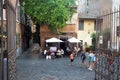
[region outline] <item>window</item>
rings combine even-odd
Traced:
[[[84,21],[83,20],[81,21],[80,19],[79,24],[79,30],[84,30]]]

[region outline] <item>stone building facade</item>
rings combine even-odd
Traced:
[[[78,16],[80,21],[82,19],[86,19],[91,20],[89,19],[94,18],[94,21],[96,21],[99,16],[104,16],[104,15],[109,13],[112,12],[113,12],[119,9],[120,1],[118,0],[79,0],[78,11],[79,16]],[[112,18],[114,19],[111,23],[110,16],[108,17],[109,16],[105,17],[101,17],[100,21],[101,20],[99,23],[101,26],[101,27],[97,29],[100,29],[102,31],[103,31],[111,25],[113,25],[114,27],[115,23],[114,25],[115,22],[118,23],[116,20],[116,18],[113,14]],[[116,43],[113,38],[113,42],[112,42],[114,46],[114,43]],[[113,28],[112,30],[114,30]],[[115,33],[114,31],[113,33]]]

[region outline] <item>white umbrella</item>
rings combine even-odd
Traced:
[[[59,39],[52,37],[54,38],[47,39],[46,42],[48,43],[59,42],[63,42],[63,41]]]
[[[67,40],[71,43],[75,43],[82,42],[74,37],[71,38]]]

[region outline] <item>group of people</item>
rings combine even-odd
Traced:
[[[58,48],[58,50],[56,51],[50,51],[49,49],[45,49],[44,51],[44,55],[46,58],[47,59],[53,59],[57,57],[63,57],[64,55],[64,50],[62,48]]]
[[[75,45],[71,50],[68,46],[67,49],[66,49],[69,55],[69,52],[71,55],[72,50],[74,54],[76,57],[81,50],[79,46],[78,49]]]
[[[94,52],[95,51],[90,51],[88,55],[88,70],[92,71],[93,70],[95,65],[96,59]],[[81,60],[80,65],[83,66],[87,66],[85,62],[85,61],[87,57],[85,52],[83,50],[80,55]],[[72,51],[70,55],[70,65],[73,65],[73,63],[75,56],[74,51]]]
[[[86,62],[88,62],[88,70],[92,71],[94,69],[95,63],[97,59],[96,59],[96,57],[95,57],[95,52],[93,51],[92,50],[90,52],[88,52],[89,53],[87,56],[86,52],[82,50],[81,50],[79,48],[78,49],[75,46],[74,49],[72,51],[69,50],[69,48],[67,48],[68,51],[70,51],[70,54],[69,57],[70,57],[70,65],[73,65],[74,60],[76,55],[77,57],[78,53],[80,53],[80,58],[81,58],[81,61],[80,64],[83,67],[83,66],[87,66]],[[56,51],[50,51],[50,49],[46,49],[44,50],[44,55],[46,59],[53,59],[57,57],[58,58],[58,57],[60,58],[60,57],[63,57],[64,56],[64,50],[62,48],[59,48]],[[86,61],[86,58],[88,61]],[[81,51],[79,52],[79,51]],[[88,58],[88,59],[87,59]]]

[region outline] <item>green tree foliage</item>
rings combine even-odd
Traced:
[[[91,50],[95,50],[96,44],[96,37],[97,37],[95,32],[91,34],[92,42]]]
[[[92,33],[91,36],[92,39],[96,39],[96,33]]]
[[[55,32],[66,25],[66,21],[69,20],[74,11],[74,10],[75,9],[71,8],[74,4],[75,6],[75,0],[21,0],[21,4],[23,7],[26,14],[29,15],[34,22],[40,23],[40,25],[48,25],[50,30],[53,32]]]

